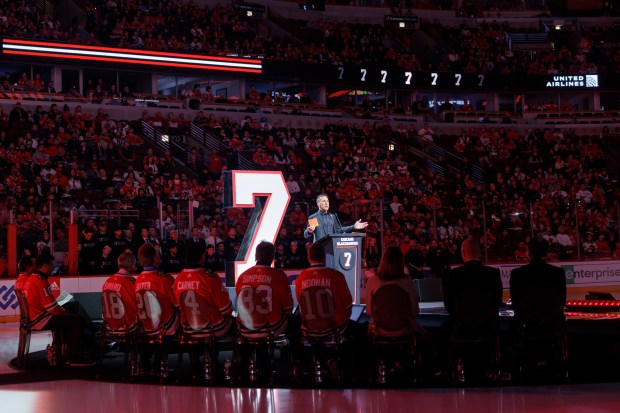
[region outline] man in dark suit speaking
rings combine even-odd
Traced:
[[[326,194],[322,194],[317,197],[317,205],[319,209],[317,212],[309,216],[308,221],[308,225],[304,233],[305,238],[313,236],[313,243],[329,235],[334,234],[350,233],[354,230],[360,230],[364,229],[368,226],[368,222],[363,222],[359,219],[354,225],[348,226],[342,226],[335,214],[329,213],[329,200]]]

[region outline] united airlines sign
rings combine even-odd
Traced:
[[[546,81],[546,88],[563,88],[561,89],[570,88],[599,88],[599,82],[598,75],[553,75],[552,78]]]

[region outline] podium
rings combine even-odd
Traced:
[[[361,299],[360,294],[361,270],[362,258],[362,244],[365,234],[361,233],[351,233],[347,234],[335,234],[329,235],[317,241],[324,246],[326,253],[326,266],[334,269],[344,274],[349,289],[353,297],[353,302],[358,305]]]

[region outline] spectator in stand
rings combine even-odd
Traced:
[[[597,254],[597,245],[594,239],[594,234],[590,232],[586,235],[586,239],[583,242],[581,247],[583,252],[587,258],[591,258]]]
[[[444,101],[439,107],[439,113],[441,114],[445,112],[453,111],[454,110],[454,106],[450,101],[448,97],[447,96],[444,100]]]
[[[290,249],[288,253],[288,257],[284,268],[293,269],[305,268],[308,266],[307,255],[305,252],[304,244],[300,244],[300,242],[296,241],[292,241],[290,245]]]
[[[423,127],[418,130],[418,136],[422,143],[424,147],[426,147],[431,143],[433,143],[434,139],[434,131],[429,127],[428,123],[424,123]]]
[[[576,194],[576,199],[579,201],[585,202],[585,204],[589,205],[592,201],[593,197],[592,192],[586,188],[586,186],[582,184],[579,189],[579,190]]]
[[[459,109],[459,111],[464,112],[470,112],[474,110],[474,109],[469,100],[467,99],[465,99],[463,104]]]
[[[188,82],[187,84],[185,84],[184,88],[181,92],[181,97],[184,99],[189,99],[192,95],[193,97],[193,89],[192,91],[191,86]]]
[[[527,261],[529,256],[528,255],[527,246],[525,242],[521,241],[516,249],[515,248],[514,255],[514,259],[517,261]]]
[[[281,269],[287,268],[288,264],[288,257],[289,253],[286,248],[284,244],[280,243],[277,243],[276,249],[274,257],[274,268]]]
[[[596,250],[599,256],[603,258],[608,258],[611,256],[612,250],[610,249],[610,245],[607,239],[606,238],[606,234],[604,233],[600,233],[596,241]]]
[[[202,95],[203,98],[205,102],[209,103],[213,103],[215,101],[215,97],[213,93],[212,88],[211,86],[207,85],[205,89],[205,91]]]
[[[283,148],[281,147],[277,147],[275,152],[273,156],[274,162],[276,166],[285,167],[288,165],[290,165],[291,161],[287,154],[285,154]]]
[[[114,261],[114,257],[112,254],[112,247],[106,244],[102,247],[100,255],[97,260],[95,266],[95,273],[107,275],[108,274],[113,274],[118,268]]]
[[[301,192],[301,188],[298,182],[297,182],[292,174],[291,173],[288,177],[286,184],[290,194],[293,196],[297,195]]]
[[[9,121],[11,125],[24,124],[27,120],[27,113],[22,107],[22,106],[21,102],[17,102],[14,107],[11,111],[9,115]]]
[[[444,278],[450,268],[450,261],[448,257],[448,252],[446,248],[439,243],[437,239],[432,239],[429,245],[426,255],[426,263],[431,269],[431,273],[434,278]]]
[[[296,227],[303,226],[305,225],[307,221],[307,217],[305,213],[302,209],[302,205],[298,203],[296,203],[292,211],[289,216],[289,221],[291,225]]]
[[[168,248],[165,253],[162,254],[162,270],[168,273],[175,274],[180,272],[183,268],[183,263],[181,258],[178,253],[178,249],[177,245],[168,245]]]
[[[89,228],[85,228],[82,232],[82,239],[78,246],[79,255],[78,256],[78,267],[80,275],[90,275],[96,273],[98,259],[100,250],[98,250],[94,235],[93,229]]]
[[[188,248],[190,244],[194,244],[198,243],[203,244],[206,248],[206,242],[204,236],[200,227],[196,226],[195,225],[193,229],[192,227],[192,237],[188,240],[187,244]]]
[[[574,246],[574,242],[571,236],[566,233],[563,224],[558,229],[558,233],[555,237],[560,247],[560,259],[568,259],[573,253]]]
[[[261,95],[257,90],[255,85],[253,85],[252,84],[251,89],[248,95],[248,99],[251,100],[260,101],[261,99]]]

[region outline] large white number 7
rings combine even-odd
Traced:
[[[252,231],[251,226],[244,236],[242,247],[246,252],[244,257],[237,257],[238,261],[235,262],[235,282],[241,273],[254,265],[256,246],[263,240],[274,243],[285,215],[290,199],[290,195],[281,171],[243,171],[233,170],[232,175],[232,207],[243,208],[254,208],[256,197],[268,197],[262,212],[257,218],[256,228]]]

